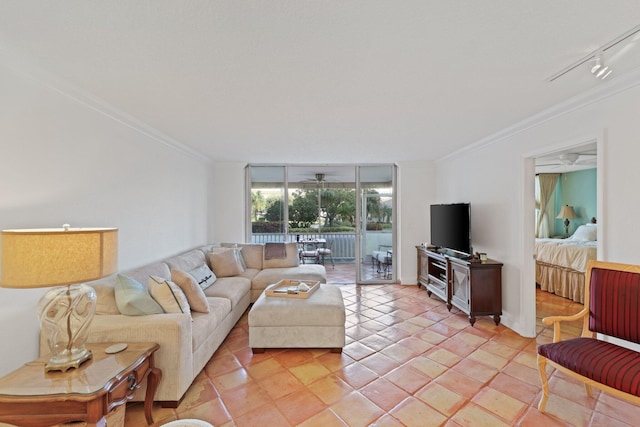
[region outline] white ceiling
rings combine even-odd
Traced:
[[[252,1],[174,0],[170,1],[96,0],[0,0],[0,65],[43,79],[46,83],[151,128],[166,141],[176,141],[214,160],[265,163],[366,163],[437,159],[501,130],[566,99],[600,85],[584,64],[550,84],[546,79],[640,23],[639,0],[534,0],[408,0],[402,1],[288,0]],[[640,67],[639,37],[604,59],[615,68],[611,80]]]

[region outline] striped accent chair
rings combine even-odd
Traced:
[[[554,325],[553,343],[539,345],[537,360],[543,391],[538,407],[540,412],[544,412],[549,392],[546,368],[547,364],[572,377],[584,382],[587,395],[592,398],[592,386],[636,404],[640,404],[640,353],[631,349],[598,339],[597,333],[621,339],[633,343],[640,344],[640,266],[598,261],[590,261],[587,268],[585,280],[585,308],[577,314],[570,316],[555,316],[542,319],[545,325]],[[560,326],[562,321],[576,321],[582,319],[583,327],[581,337],[561,341]]]

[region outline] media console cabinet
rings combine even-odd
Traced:
[[[454,306],[468,315],[469,322],[473,327],[477,316],[493,316],[494,324],[499,325],[502,312],[501,272],[503,264],[497,261],[489,259],[485,261],[473,260],[467,260],[440,253],[430,249],[418,246],[417,251],[418,273],[417,281],[419,286],[424,286],[429,296],[433,294],[445,302],[449,311]]]

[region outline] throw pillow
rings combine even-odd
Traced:
[[[162,308],[167,313],[190,313],[190,307],[186,297],[184,294],[176,284],[168,280],[152,275],[148,279],[149,292],[153,298]]]
[[[276,268],[295,267],[299,266],[300,261],[298,252],[297,247],[297,243],[293,242],[285,244],[286,251],[286,256],[283,258],[277,258],[265,259],[263,262],[263,266],[266,270],[266,268]],[[265,255],[266,253],[266,245],[265,247]]]
[[[226,277],[235,276],[241,274],[245,271],[236,254],[236,250],[230,248],[228,249],[218,250],[215,252],[210,252],[208,255],[213,271],[217,277]]]
[[[127,276],[118,275],[115,286],[115,298],[117,307],[122,314],[131,316],[155,314],[159,314],[164,312],[162,308],[151,296],[145,287],[134,279]]]
[[[248,269],[242,253],[243,248],[237,246],[233,248],[235,252],[236,257],[244,270]]]
[[[187,272],[189,275],[193,276],[203,291],[215,283],[217,278],[210,268],[205,264],[202,265]]]
[[[109,315],[114,314],[121,314],[117,306],[115,295],[115,284],[112,284],[107,281],[92,283],[91,285],[95,290],[97,299],[96,306],[96,314],[105,314]]]
[[[213,247],[210,252],[217,253],[227,251],[231,249],[233,250],[237,261],[241,267],[243,271],[246,271],[247,267],[244,257],[242,253],[243,248],[236,245],[235,246],[229,247]]]
[[[597,241],[597,227],[589,227],[582,225],[576,229],[574,233],[570,238],[570,240],[583,241]]]
[[[194,277],[190,274],[177,269],[171,269],[171,278],[174,283],[179,286],[185,295],[192,310],[204,313],[209,313],[209,305],[203,290]]]

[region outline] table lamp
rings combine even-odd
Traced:
[[[579,218],[578,217],[575,212],[573,207],[568,205],[563,205],[557,217],[556,218],[560,219],[564,219],[565,231],[565,237],[569,237],[569,226],[570,222],[569,219]]]
[[[45,371],[59,370],[64,371],[70,368],[76,368],[92,357],[90,350],[85,348],[90,323],[95,313],[96,303],[96,294],[93,288],[82,283],[102,278],[117,271],[117,228],[71,228],[66,224],[60,229],[26,229],[2,231],[2,264],[0,286],[8,288],[28,288],[53,287],[43,296],[38,304],[41,329],[45,336],[50,350],[50,359],[45,365]]]

